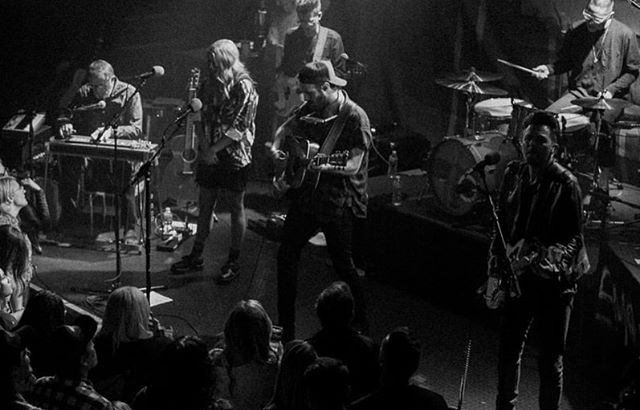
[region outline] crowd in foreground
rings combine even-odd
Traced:
[[[241,409],[245,410],[364,409],[448,409],[443,396],[411,382],[420,360],[421,346],[407,327],[398,327],[386,335],[380,344],[353,329],[354,300],[348,285],[343,282],[335,282],[321,292],[316,301],[316,311],[321,328],[308,340],[291,340],[283,346],[268,314],[257,300],[243,300],[237,303],[228,316],[219,342],[209,347],[199,336],[174,334],[153,318],[146,296],[137,288],[126,286],[117,289],[110,294],[100,325],[91,315],[66,315],[62,298],[49,291],[33,292],[17,324],[0,330],[0,409]]]

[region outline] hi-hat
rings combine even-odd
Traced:
[[[577,99],[571,101],[572,104],[579,106],[587,110],[601,110],[606,111],[620,109],[630,105],[630,102],[622,99],[607,99],[600,97],[585,97]]]
[[[435,82],[442,86],[466,93],[473,94],[489,95],[498,96],[504,96],[508,94],[507,91],[500,88],[488,85],[482,84],[478,84],[473,81],[454,81],[447,79],[439,79]]]
[[[487,82],[499,80],[503,78],[503,74],[480,71],[476,71],[474,67],[467,70],[463,70],[458,72],[446,75],[445,78],[452,80],[466,82],[472,81],[477,82]]]

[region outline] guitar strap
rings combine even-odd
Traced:
[[[339,109],[338,116],[331,128],[321,147],[319,149],[318,153],[323,154],[330,155],[334,148],[336,143],[344,128],[352,103],[344,90],[342,92],[345,98]]]
[[[317,43],[315,47],[314,52],[312,59],[312,62],[320,61],[321,60],[328,33],[328,29],[321,26],[319,30]]]

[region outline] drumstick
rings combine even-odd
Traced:
[[[497,61],[505,65],[515,68],[533,75],[537,74],[537,72],[528,68],[515,64],[509,62],[505,60],[499,59],[497,59]]]

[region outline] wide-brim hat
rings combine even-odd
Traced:
[[[343,87],[347,85],[347,81],[337,76],[331,62],[327,60],[319,60],[321,61],[312,62],[305,65],[298,75],[298,78],[301,83],[312,84],[320,84],[324,82],[328,82],[336,86]]]
[[[57,353],[57,357],[62,359],[79,358],[86,352],[87,346],[94,337],[97,330],[97,322],[91,317],[87,315],[80,315],[74,320],[73,325],[67,325],[61,326],[54,330],[51,341],[53,349]]]

